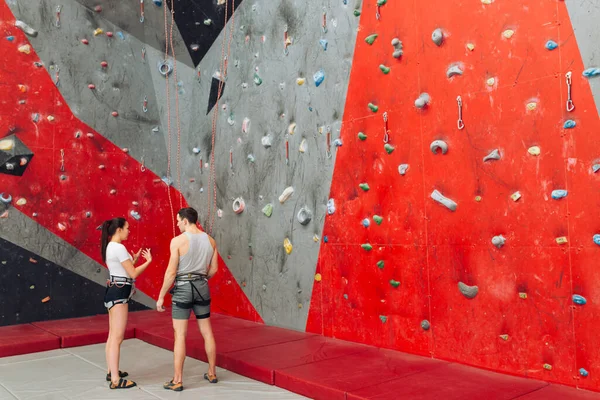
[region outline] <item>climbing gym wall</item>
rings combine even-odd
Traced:
[[[509,1],[503,0],[473,0],[456,3],[438,0],[424,2],[381,0],[363,3],[341,132],[343,147],[338,150],[330,196],[337,208],[326,218],[307,328],[311,332],[478,366],[494,370],[598,390],[600,386],[597,336],[593,333],[599,322],[597,258],[600,254],[600,228],[597,217],[600,204],[600,151],[595,134],[600,126],[593,94],[598,102],[598,66],[597,25],[600,9],[590,3],[552,0]]]

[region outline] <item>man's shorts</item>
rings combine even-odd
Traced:
[[[178,282],[171,291],[172,297],[172,319],[188,319],[192,309],[197,319],[204,319],[210,317],[210,293],[208,283],[206,279],[201,279],[193,281]]]

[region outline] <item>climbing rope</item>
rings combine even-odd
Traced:
[[[170,105],[169,82],[169,74],[165,74],[167,105],[167,130],[168,138],[167,140],[168,144],[167,167],[166,176],[168,180],[170,176],[171,152],[171,124]],[[165,54],[164,59],[167,60],[168,58],[169,45],[171,41],[169,41],[169,33],[167,19],[167,6],[165,3],[164,12],[165,34]],[[172,223],[173,237],[176,237],[174,209],[171,194],[170,186],[167,182],[167,191],[171,213]],[[172,23],[173,25],[174,14],[171,10],[172,18]],[[172,25],[171,27],[171,34],[172,32]]]
[[[215,157],[215,140],[220,98],[222,93],[225,77],[227,73],[226,68],[230,53],[230,49],[235,25],[234,15],[235,7],[235,0],[232,0],[231,19],[231,25],[229,29],[229,37],[227,47],[227,56],[225,56],[225,34],[222,44],[219,83],[217,97],[212,120],[212,134],[211,145],[210,166],[208,191],[209,201],[207,216],[207,230],[209,235],[212,235],[217,205],[217,188],[216,184]],[[228,0],[225,4],[224,29],[227,29],[227,23],[229,13]],[[212,199],[211,196],[211,189],[212,191]]]

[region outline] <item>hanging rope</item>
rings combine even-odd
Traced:
[[[174,47],[173,42],[173,28],[175,24],[174,19],[175,10],[174,9],[174,0],[171,0],[171,15],[172,13],[170,32],[170,42],[171,52],[173,60],[173,70],[176,89],[175,92],[175,96],[177,135],[177,186],[179,190],[180,209],[183,208],[183,201],[181,181],[181,165],[180,161],[181,147],[181,133],[179,111],[179,91],[177,88],[178,83],[177,72],[177,65]]]
[[[170,179],[171,151],[171,124],[170,105],[169,82],[169,74],[165,74],[166,84],[167,108],[167,125],[168,141],[167,170],[166,175],[167,179]],[[165,37],[165,54],[164,59],[168,60],[169,43],[173,41],[169,41],[169,32],[167,20],[167,4],[165,4],[164,9]],[[171,195],[171,187],[167,183],[167,189],[172,221],[173,237],[176,237],[174,210]],[[171,10],[172,16],[172,24],[173,22],[174,14]],[[172,25],[171,27],[171,35],[172,33]]]
[[[231,43],[233,38],[233,34],[235,27],[234,13],[235,11],[235,0],[231,0],[232,5],[231,12],[231,22],[229,30],[229,38],[227,46],[227,56],[225,56],[225,34],[222,44],[221,54],[220,75],[217,97],[216,103],[214,107],[212,122],[212,135],[210,160],[209,187],[208,193],[209,201],[207,219],[208,234],[212,235],[217,207],[217,188],[216,183],[215,158],[215,142],[217,122],[218,121],[219,103],[223,88],[224,82],[227,72],[227,60],[229,59]],[[224,29],[227,30],[228,14],[228,5],[229,1],[226,1],[225,6]],[[209,196],[212,189],[212,198]]]

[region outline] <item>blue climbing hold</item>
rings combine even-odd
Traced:
[[[5,38],[7,39],[7,40],[12,42],[13,40],[14,42],[14,36],[9,36]]]
[[[585,305],[587,301],[586,300],[583,296],[575,294],[572,297],[573,302],[576,304],[581,305]]]
[[[598,245],[600,245],[600,234],[595,234],[593,237],[593,242]]]
[[[347,5],[347,0],[343,0],[343,4],[346,5]]]
[[[117,34],[121,40],[125,40],[125,38],[124,34],[120,31],[118,31]]]
[[[559,199],[563,198],[567,196],[567,191],[565,190],[554,190],[551,195],[553,199]]]
[[[588,77],[592,77],[600,75],[600,68],[589,68],[583,71],[583,76]]]
[[[555,41],[551,40],[548,40],[545,46],[547,50],[553,50],[557,48],[558,46],[558,45]]]
[[[157,7],[161,7],[163,3],[162,0],[153,0],[153,2]]]
[[[319,87],[324,80],[325,76],[323,69],[321,69],[315,73],[314,76],[313,76],[316,87]]]
[[[580,368],[579,370],[579,374],[583,377],[587,377],[589,374],[587,370],[583,368]]]
[[[313,108],[309,106],[308,109],[311,113],[313,110]]]
[[[563,126],[564,129],[570,129],[575,127],[576,126],[576,122],[572,120],[566,120]]]
[[[366,218],[362,220],[362,225],[365,227],[369,227],[370,225],[370,220],[367,218]]]
[[[320,41],[319,42],[325,52],[327,50],[328,42],[326,39],[320,39]]]
[[[348,295],[346,294],[343,295],[344,299],[348,300],[346,299],[348,299]]]
[[[600,164],[594,164],[592,167],[592,171],[595,173],[599,171],[600,169]]]
[[[328,243],[328,236],[324,236],[323,239],[324,243]]]

